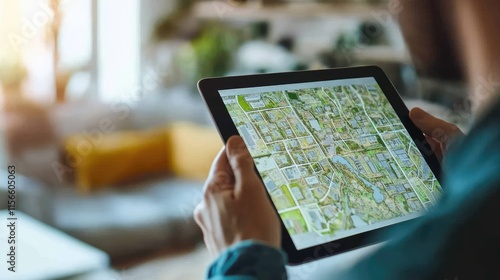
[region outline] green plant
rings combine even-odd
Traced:
[[[226,74],[232,65],[232,58],[234,53],[238,48],[241,41],[236,31],[230,29],[223,26],[215,25],[207,27],[202,33],[200,37],[196,39],[192,42],[196,57],[197,72],[195,78],[198,79],[211,76],[220,76]]]

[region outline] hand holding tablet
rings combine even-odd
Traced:
[[[208,79],[200,81],[199,87],[225,142],[230,136],[238,134],[242,136],[256,165],[256,169],[281,220],[283,231],[283,249],[288,253],[290,262],[294,264],[347,251],[373,242],[374,233],[384,228],[399,226],[422,215],[438,201],[442,189],[437,179],[439,175],[439,164],[423,135],[409,119],[408,111],[390,82],[382,71],[375,67],[352,68]]]
[[[225,147],[218,155],[213,164],[208,178],[204,188],[205,200],[196,207],[194,216],[203,233],[206,240],[208,249],[212,255],[217,255],[234,244],[249,239],[261,242],[276,248],[280,248],[281,234],[278,216],[272,205],[268,202],[268,198],[259,177],[255,172],[252,158],[240,137],[233,137],[228,142]],[[236,216],[240,219],[238,223],[232,222]]]

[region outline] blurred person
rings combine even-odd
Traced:
[[[460,137],[461,133],[457,126],[436,118],[417,108],[410,112],[411,119],[424,133],[440,158],[446,151],[443,168],[444,172],[443,184],[445,191],[439,205],[416,222],[388,237],[389,241],[376,251],[360,260],[353,268],[345,271],[325,272],[320,275],[310,275],[312,279],[500,279],[500,272],[496,269],[500,259],[500,228],[495,225],[500,208],[500,131],[500,93],[496,81],[500,81],[500,52],[496,50],[500,44],[500,33],[495,30],[500,24],[500,2],[493,0],[471,1],[462,0],[448,1],[427,1],[419,8],[435,6],[430,2],[440,2],[450,9],[453,29],[450,34],[454,36],[458,53],[463,60],[464,69],[455,73],[465,73],[471,87],[470,97],[474,110],[473,126],[466,137]],[[196,208],[194,215],[204,234],[204,239],[209,251],[218,257],[208,270],[208,279],[286,279],[286,254],[280,250],[281,232],[279,219],[253,166],[253,161],[241,137],[233,136],[216,158],[206,183],[204,200]]]
[[[473,107],[488,103],[479,101],[483,96],[487,98],[491,97],[496,83],[500,82],[500,56],[497,50],[500,39],[500,35],[496,29],[498,23],[499,5],[498,1],[488,0],[472,1],[476,3],[460,0],[449,1],[443,0],[424,0],[418,1],[404,0],[399,16],[400,25],[413,61],[419,76],[447,82],[459,82],[468,81],[470,85],[470,93],[469,100]],[[465,108],[457,108],[466,111],[471,108],[465,104]],[[476,108],[475,112],[481,111]]]

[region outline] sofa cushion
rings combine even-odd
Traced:
[[[189,123],[175,123],[170,126],[168,130],[168,137],[170,161],[171,170],[174,175],[185,178],[201,180],[206,179],[212,163],[218,153],[223,146],[223,144],[216,130],[216,129]]]
[[[102,135],[98,137],[92,137],[86,134],[70,136],[65,142],[65,149],[67,154],[70,159],[66,161],[74,167],[75,175],[75,182],[77,189],[83,192],[88,192],[109,186],[114,186],[145,178],[154,175],[166,175],[168,172],[166,133],[165,129],[161,128],[152,131],[136,132],[118,132]]]

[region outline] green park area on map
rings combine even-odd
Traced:
[[[307,233],[315,233],[321,236],[333,237],[339,233],[420,212],[435,204],[441,192],[440,186],[412,140],[377,84],[317,88],[261,93],[257,94],[224,96],[223,100],[235,124],[250,150],[266,187],[287,229],[292,236]]]

